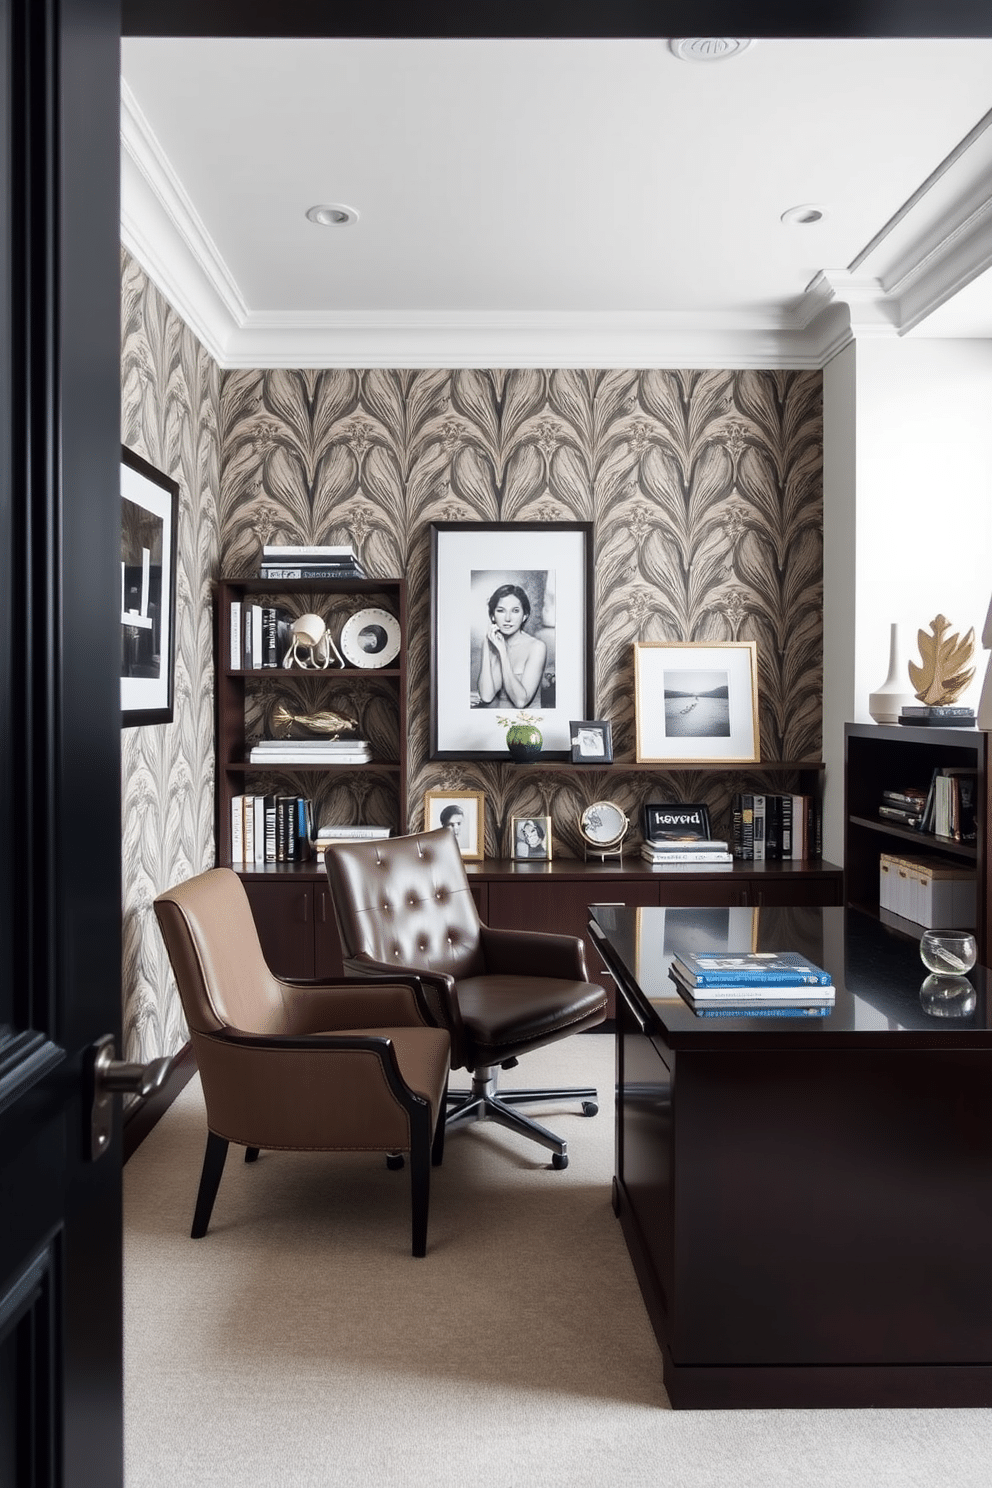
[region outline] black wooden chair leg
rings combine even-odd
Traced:
[[[426,1251],[430,1188],[431,1160],[430,1118],[427,1109],[413,1117],[410,1158],[412,1217],[412,1253],[414,1257],[425,1257]]]
[[[258,1158],[261,1150],[257,1147],[246,1147],[244,1161],[247,1163],[254,1163]]]
[[[447,1085],[442,1099],[431,1152],[431,1161],[433,1166],[441,1166],[443,1159],[445,1140],[447,1104]]]
[[[203,1165],[191,1233],[191,1238],[201,1238],[206,1234],[212,1210],[221,1179],[229,1145],[228,1141],[212,1132],[208,1133]]]

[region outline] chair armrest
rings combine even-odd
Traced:
[[[412,976],[420,983],[434,1025],[446,1028],[451,1036],[452,1046],[451,1062],[453,1067],[459,1067],[463,1063],[464,1035],[462,1020],[455,990],[455,979],[442,972],[422,970],[414,967],[390,966],[375,960],[364,951],[345,959],[346,970],[354,972],[359,977],[376,977],[386,980],[402,975]]]
[[[352,977],[323,979],[319,982],[300,979],[280,978],[286,1022],[283,1032],[290,1036],[333,1032],[338,1029],[370,1028],[382,1026],[436,1026],[436,1021],[417,976],[394,975],[367,979]]]
[[[501,929],[481,926],[480,939],[487,972],[495,974],[547,976],[589,982],[584,943],[579,937],[542,932]]]

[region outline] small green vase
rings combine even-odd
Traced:
[[[540,755],[543,743],[543,736],[541,730],[533,724],[520,723],[508,727],[506,740],[509,753],[516,762],[526,762],[534,760]]]

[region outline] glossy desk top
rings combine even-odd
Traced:
[[[949,1046],[992,1047],[992,972],[978,965],[968,975],[975,992],[973,1008],[962,1016],[937,1016],[926,1010],[920,993],[928,974],[919,956],[919,942],[857,910],[811,907],[765,908],[635,908],[605,904],[590,906],[593,938],[650,1032],[658,1033],[672,1048],[772,1041],[789,1046],[832,1046],[903,1047]],[[685,1003],[668,973],[671,956],[683,950],[797,950],[830,972],[835,986],[835,1006],[826,1017],[700,1017]]]

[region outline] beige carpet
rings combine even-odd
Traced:
[[[456,1132],[434,1177],[427,1259],[411,1259],[408,1176],[363,1156],[264,1154],[252,1167],[232,1148],[207,1238],[194,1243],[188,1236],[205,1132],[199,1082],[194,1079],[125,1169],[126,1488],[196,1485],[387,1488],[594,1488],[615,1484],[637,1488],[987,1488],[992,1481],[992,1411],[671,1412],[662,1387],[660,1358],[611,1206],[613,1043],[609,1036],[588,1034],[523,1059],[515,1084],[592,1083],[602,1092],[602,1112],[591,1121],[568,1113],[547,1118],[570,1142],[570,1167],[560,1174],[545,1166],[540,1150],[497,1128]]]

